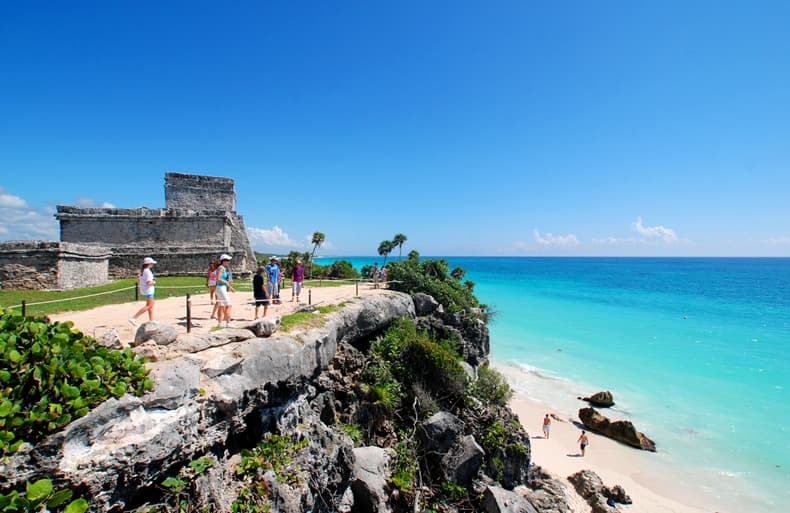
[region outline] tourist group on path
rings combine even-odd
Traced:
[[[230,266],[232,258],[229,254],[223,254],[210,263],[207,274],[207,286],[209,290],[210,302],[213,306],[210,319],[217,319],[219,327],[228,327],[231,320],[232,303],[229,292],[235,292]],[[253,279],[253,294],[255,302],[255,310],[254,319],[258,319],[261,306],[263,309],[263,317],[267,316],[269,304],[281,304],[280,291],[284,282],[284,275],[277,256],[271,256],[270,261],[265,267],[260,265]],[[136,326],[138,318],[147,312],[149,321],[154,321],[154,311],[155,279],[152,271],[157,262],[151,257],[145,257],[138,278],[138,287],[146,302],[128,321],[132,326]],[[291,272],[292,286],[292,301],[299,303],[304,279],[304,269],[301,260],[297,260]]]

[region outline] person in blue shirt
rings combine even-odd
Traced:
[[[280,269],[278,259],[276,256],[272,256],[269,263],[266,267],[266,273],[268,285],[267,286],[270,300],[275,304],[280,304],[279,295]]]

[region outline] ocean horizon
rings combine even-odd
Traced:
[[[543,402],[570,417],[577,418],[578,409],[587,405],[576,398],[602,390],[611,390],[617,405],[603,414],[613,419],[626,419],[655,441],[659,452],[645,455],[640,474],[648,485],[673,488],[700,507],[725,504],[733,511],[783,512],[790,503],[790,396],[790,258],[762,257],[420,257],[424,259],[441,258],[466,270],[465,280],[475,281],[475,295],[495,312],[490,324],[492,361],[508,367],[508,378],[518,393]],[[347,259],[356,267],[383,261],[380,257],[339,257],[316,259],[317,264]]]

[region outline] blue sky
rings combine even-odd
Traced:
[[[786,2],[713,1],[489,2],[98,2],[1,2],[0,13],[0,239],[58,238],[54,204],[164,207],[164,172],[177,171],[235,178],[238,203],[256,249],[277,252],[306,248],[314,230],[326,233],[325,255],[374,255],[379,242],[401,232],[409,236],[404,248],[428,255],[790,255],[790,5]]]

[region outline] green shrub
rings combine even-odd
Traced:
[[[398,441],[395,448],[396,453],[392,467],[391,481],[393,485],[401,491],[408,492],[412,490],[419,467],[413,440],[406,437],[406,433],[402,432],[398,434]]]
[[[391,289],[411,294],[422,292],[432,296],[450,312],[455,312],[464,310],[471,313],[479,304],[471,288],[463,284],[448,275],[448,263],[443,260],[427,260],[421,263],[416,259],[411,259],[388,264],[388,273],[389,285]],[[456,275],[460,273],[459,269],[454,271]]]
[[[111,351],[74,328],[72,323],[50,323],[45,320],[22,316],[17,312],[6,310],[0,314],[0,435],[0,453],[14,452],[25,441],[35,443],[48,434],[59,430],[73,420],[86,415],[90,409],[111,397],[119,397],[128,392],[140,395],[153,387],[153,382],[147,378],[148,370],[141,359],[130,350]]]
[[[64,489],[55,491],[51,479],[42,479],[32,483],[27,483],[25,493],[20,493],[13,490],[6,494],[0,493],[0,511],[14,513],[37,513],[43,511],[62,511],[66,513],[84,513],[89,506],[86,500],[82,498],[72,501],[66,506],[66,502],[70,501],[73,495],[71,490]]]
[[[351,279],[359,277],[359,273],[354,268],[350,262],[344,260],[340,260],[332,263],[328,268],[326,272],[326,276],[331,278],[346,279]]]
[[[468,495],[468,490],[463,486],[457,484],[450,481],[444,481],[441,485],[441,489],[445,496],[454,501],[458,501],[464,498]]]
[[[498,405],[506,405],[513,395],[513,391],[502,374],[489,366],[478,368],[478,375],[477,379],[469,388],[470,393],[479,400],[485,403],[488,402]]]
[[[361,430],[359,424],[340,424],[340,430],[342,431],[350,437],[355,447],[358,447],[361,443],[363,438]]]

